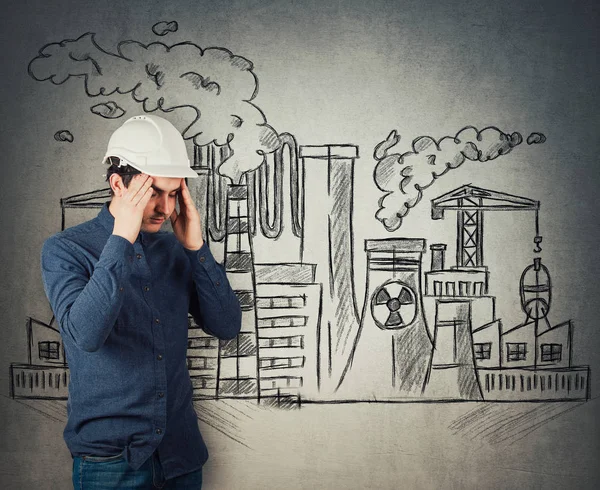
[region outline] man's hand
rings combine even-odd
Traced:
[[[111,203],[110,210],[115,219],[113,230],[113,234],[124,237],[133,244],[138,236],[141,228],[142,220],[145,208],[151,198],[153,191],[151,187],[153,182],[152,178],[145,174],[137,174],[130,182],[129,187],[125,188],[119,199],[113,200]]]
[[[201,229],[200,216],[198,211],[195,206],[188,188],[183,177],[181,180],[181,189],[178,195],[179,209],[179,213],[174,209],[170,217],[173,231],[178,240],[186,249],[193,250],[197,250],[201,248],[204,242]]]

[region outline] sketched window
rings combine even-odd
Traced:
[[[487,359],[491,359],[491,342],[486,343],[474,343],[474,351],[475,359],[480,360]]]
[[[560,362],[562,358],[562,344],[541,344],[541,358],[542,362]]]
[[[56,360],[60,358],[59,353],[59,342],[51,341],[42,341],[38,343],[39,351],[39,359],[51,359]]]
[[[526,343],[507,343],[507,361],[515,361],[526,360]]]

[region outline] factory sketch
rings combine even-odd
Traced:
[[[431,401],[441,403],[458,400],[491,402],[588,400],[590,396],[590,367],[573,365],[574,326],[570,320],[553,326],[548,319],[553,292],[550,273],[542,261],[538,201],[468,184],[431,199],[431,217],[435,220],[457,213],[456,265],[447,265],[447,242],[426,243],[425,238],[403,237],[399,229],[413,207],[427,205],[422,195],[438,178],[467,160],[486,161],[506,155],[525,140],[519,133],[506,134],[493,126],[479,130],[470,126],[441,139],[424,136],[414,139],[409,153],[392,152],[400,139],[395,130],[373,150],[375,185],[384,193],[375,217],[391,235],[386,239],[366,239],[360,247],[367,264],[364,303],[357,305],[353,257],[354,171],[360,148],[354,144],[299,145],[292,133],[277,133],[252,101],[259,83],[250,62],[222,48],[201,49],[193,43],[143,45],[135,41],[122,42],[115,55],[99,48],[90,32],[77,39],[46,45],[29,65],[30,76],[62,85],[70,76],[83,78],[88,97],[130,95],[148,112],[160,110],[166,114],[180,107],[196,108],[198,116],[183,133],[193,144],[194,168],[200,177],[189,184],[202,218],[204,236],[215,256],[223,263],[243,310],[242,331],[237,338],[224,342],[209,336],[189,317],[188,367],[196,399],[244,399],[282,408],[310,403]],[[488,289],[490,271],[484,262],[484,215],[492,211],[531,212],[535,220],[534,257],[519,279],[523,323],[506,326],[496,314],[495,298]],[[67,399],[69,373],[57,322],[27,319],[28,360],[10,364],[11,396],[16,399]],[[238,71],[244,79],[234,87],[241,92],[235,108],[228,111],[226,124],[216,115],[199,114],[205,98],[214,98],[231,87],[224,81],[186,69],[177,52],[197,49],[222,77]],[[110,196],[107,188],[61,198],[62,229],[93,217]],[[140,59],[146,85],[132,77],[128,85],[116,84],[106,68],[114,65],[114,73],[130,73],[137,64]],[[91,112],[105,119],[121,118],[125,111],[114,101],[93,105]],[[156,23],[152,31],[161,36],[177,29],[177,23]],[[74,135],[63,128],[55,134],[56,144],[73,143]],[[526,144],[543,144],[545,135],[531,132]],[[151,61],[157,55],[174,58],[171,64]],[[257,243],[270,251],[258,261]],[[152,100],[149,83],[162,91]],[[167,77],[177,66],[176,82]],[[428,250],[431,264],[423,264]],[[285,254],[277,250],[285,243]]]
[[[361,315],[356,308],[352,254],[352,219],[353,167],[359,150],[351,145],[297,147],[292,135],[285,135],[286,141],[255,173],[268,173],[273,183],[253,174],[249,184],[233,185],[216,172],[220,152],[213,147],[195,148],[195,167],[200,176],[193,190],[204,218],[205,233],[215,256],[222,256],[228,275],[242,306],[244,318],[241,335],[230,341],[220,341],[203,332],[189,316],[188,367],[197,399],[244,398],[279,404],[339,401],[344,383],[356,369],[371,376],[363,391],[353,392],[350,401],[376,396],[377,401],[428,400],[516,401],[585,400],[589,398],[589,366],[572,366],[573,322],[551,325],[548,319],[552,295],[551,276],[539,256],[524,270],[519,282],[524,323],[506,328],[495,312],[495,297],[488,292],[489,272],[483,261],[483,213],[493,211],[534,211],[536,224],[539,202],[467,184],[431,201],[432,218],[439,219],[456,210],[458,226],[456,266],[446,266],[446,243],[430,244],[430,269],[423,272],[424,238],[367,239],[364,244],[367,263],[366,292]],[[48,323],[31,318],[27,320],[29,362],[11,364],[12,397],[67,398],[68,369],[55,319]],[[300,234],[297,263],[255,263],[252,245],[258,235],[276,242],[284,227],[282,207],[277,212],[260,191],[272,184],[276,203],[297,198],[294,192],[285,195],[282,175],[289,176],[288,185],[301,184],[296,193],[305,197],[305,189],[328,195],[329,209],[323,210],[316,199],[301,199],[288,213],[298,224],[290,229]],[[94,214],[109,197],[108,188],[61,199],[62,228]],[[536,250],[540,250],[540,235],[535,236]],[[322,241],[324,229],[328,240],[325,247]]]

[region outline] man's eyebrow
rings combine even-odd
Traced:
[[[158,187],[154,185],[151,185],[151,188],[155,190],[157,192],[166,192],[165,190]],[[178,192],[181,190],[181,186],[169,192],[170,193],[174,192]]]

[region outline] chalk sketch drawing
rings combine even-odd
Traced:
[[[152,30],[156,35],[160,36],[164,36],[172,32],[176,32],[178,29],[178,23],[175,21],[162,21],[157,23],[152,26]]]
[[[354,167],[360,149],[354,144],[299,145],[291,133],[277,133],[254,102],[259,86],[252,62],[223,48],[204,49],[191,42],[177,44],[120,42],[114,54],[98,46],[92,32],[75,39],[46,44],[28,66],[30,77],[58,85],[79,77],[89,98],[131,96],[146,112],[194,109],[196,116],[183,131],[184,138],[193,142],[193,167],[200,177],[189,184],[202,217],[204,235],[216,257],[221,256],[243,311],[242,331],[236,339],[221,341],[208,335],[189,317],[188,364],[199,418],[240,444],[248,444],[238,430],[240,420],[255,417],[262,410],[299,408],[306,404],[485,401],[452,424],[455,434],[476,432],[490,442],[512,442],[590,398],[590,367],[573,365],[573,321],[552,325],[548,319],[553,291],[549,271],[542,262],[538,201],[468,184],[436,197],[430,195],[437,180],[468,161],[487,162],[512,152],[524,141],[520,132],[508,134],[492,126],[479,130],[469,125],[452,136],[414,138],[408,152],[397,151],[401,139],[395,130],[374,148],[373,182],[383,192],[375,218],[393,237],[363,242],[367,266],[363,307],[357,307],[353,258]],[[520,296],[524,317],[520,325],[506,327],[496,315],[495,298],[488,289],[490,271],[484,261],[484,212],[534,212],[533,259],[520,278]],[[10,364],[10,397],[62,422],[70,375],[55,318],[49,323],[27,318],[28,361]],[[424,238],[404,238],[396,233],[415,206],[422,205],[426,193],[430,199],[432,220],[444,219],[451,211],[457,214],[456,265],[446,266],[446,243],[430,244],[430,270],[424,270],[423,258],[427,245]],[[92,217],[111,196],[107,188],[62,198],[60,230]],[[285,231],[299,240],[294,262],[258,263],[253,245],[259,236],[276,249]],[[555,402],[553,410],[495,409],[491,402]],[[123,117],[125,111],[113,100],[92,105],[91,112],[107,119]],[[368,373],[365,391],[343,392],[357,372]],[[151,30],[160,37],[177,30],[176,21],[156,23]],[[530,145],[545,143],[546,136],[534,131],[525,140]],[[479,430],[498,416],[506,420],[501,429]],[[74,141],[69,131],[63,130],[55,134],[56,141]]]
[[[73,134],[69,131],[67,130],[60,130],[55,133],[54,137],[56,141],[63,142],[67,142],[72,143],[74,140]]]
[[[124,109],[120,107],[113,100],[108,102],[95,105],[90,108],[91,112],[104,118],[109,119],[116,119],[122,117],[125,113]]]

